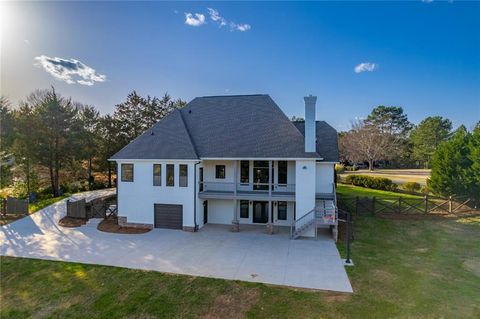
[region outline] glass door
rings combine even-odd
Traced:
[[[269,176],[269,165],[268,161],[254,161],[254,168],[253,166],[254,172],[253,171],[254,175],[253,177],[254,181],[253,189],[256,190],[268,190]]]

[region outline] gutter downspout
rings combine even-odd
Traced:
[[[197,208],[196,204],[197,192],[197,165],[201,163],[201,161],[194,163],[194,231],[196,232],[198,229],[198,227],[196,219],[196,212]]]

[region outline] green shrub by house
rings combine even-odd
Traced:
[[[352,184],[352,185],[381,190],[391,191],[395,191],[397,188],[397,184],[393,183],[393,181],[387,178],[369,176],[365,175],[348,175],[345,180],[347,184]]]

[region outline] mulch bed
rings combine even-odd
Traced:
[[[80,226],[85,224],[86,222],[86,220],[81,218],[77,218],[69,217],[65,216],[67,217],[64,217],[59,221],[59,225],[65,227],[80,227]]]
[[[118,225],[118,222],[117,218],[115,218],[111,217],[102,221],[98,226],[97,229],[101,231],[110,233],[131,234],[141,234],[149,232],[152,229],[146,228],[126,227],[122,227]]]

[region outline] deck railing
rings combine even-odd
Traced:
[[[295,193],[295,184],[263,183],[238,183],[236,184],[232,182],[207,182],[199,182],[199,188],[200,192],[229,192],[231,193],[236,191],[239,192],[259,192],[268,193],[270,188],[272,193],[272,194],[279,193]]]

